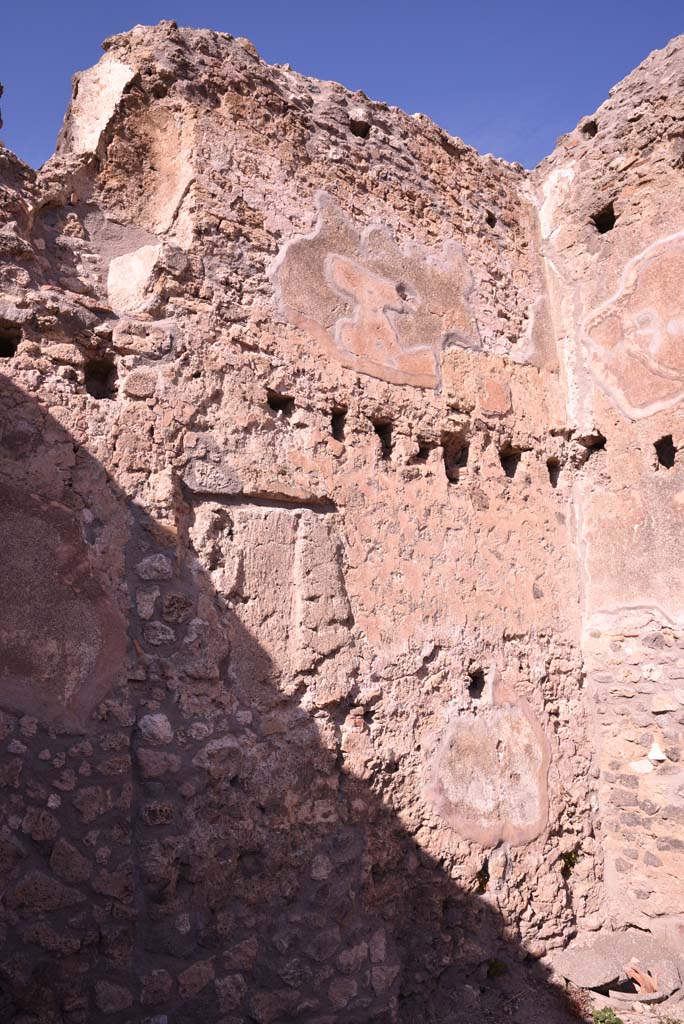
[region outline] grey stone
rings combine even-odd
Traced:
[[[658,976],[659,990],[657,994],[662,998],[678,989],[681,983],[679,971],[675,961],[676,953],[646,933],[640,932],[605,932],[587,939],[578,940],[553,958],[554,968],[564,977],[578,987],[590,989],[612,987],[621,978],[625,978],[624,970],[632,960],[643,970],[647,970]],[[636,998],[634,993],[627,993],[632,1001]]]
[[[225,463],[219,464],[197,460],[193,460],[186,467],[183,476],[183,481],[188,488],[195,493],[230,495],[239,495],[243,489],[242,482],[233,468]]]
[[[171,578],[173,571],[172,563],[168,557],[162,554],[155,554],[145,558],[137,565],[137,573],[142,579],[151,580],[163,580]]]

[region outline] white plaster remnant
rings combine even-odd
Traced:
[[[647,774],[653,771],[653,765],[647,757],[640,760],[631,762],[629,764],[630,769],[639,774]]]
[[[124,88],[133,78],[134,70],[126,64],[114,58],[108,59],[104,58],[98,65],[83,72],[78,76],[72,101],[70,122],[71,148],[76,153],[94,152],[97,148],[102,133],[109,123],[122,96]]]
[[[146,245],[134,251],[114,259],[110,263],[107,282],[108,297],[112,309],[117,315],[138,310],[145,302],[147,285],[152,271],[161,251],[161,245]]]

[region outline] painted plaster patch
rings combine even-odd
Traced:
[[[426,794],[438,814],[462,836],[486,846],[493,846],[503,840],[517,845],[529,842],[538,836],[546,825],[548,813],[547,780],[549,753],[545,737],[526,702],[502,692],[497,698],[501,703],[480,706],[459,714],[442,736],[430,766]]]
[[[125,631],[122,618],[93,576],[78,522],[65,506],[40,501],[3,483],[0,493],[0,545],[4,554],[0,566],[0,583],[4,600],[0,604],[0,645],[3,655],[0,665],[0,705],[70,726],[79,724],[97,700],[110,689],[122,667],[125,651]]]
[[[440,384],[440,351],[448,342],[479,348],[478,328],[467,304],[473,281],[460,247],[453,241],[445,242],[438,254],[412,242],[400,247],[387,227],[375,224],[360,230],[336,207],[329,196],[318,194],[319,219],[312,234],[288,241],[276,261],[271,274],[286,320],[308,333],[330,355],[348,368],[393,383],[433,389]]]
[[[582,327],[582,338],[589,352],[591,369],[599,384],[625,416],[631,419],[642,419],[677,404],[684,398],[684,303],[682,299],[684,284],[684,231],[656,241],[630,261],[623,271],[617,291],[586,319]]]

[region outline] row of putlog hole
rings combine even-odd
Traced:
[[[457,483],[460,471],[467,467],[469,448],[460,434],[444,432],[439,442],[418,439],[419,450],[414,459],[414,463],[426,463],[433,449],[442,446],[445,474],[450,483]],[[116,397],[117,372],[114,360],[103,354],[88,361],[84,368],[84,383],[87,393],[96,399],[112,399]],[[0,320],[0,359],[9,359],[15,355],[22,337],[21,327]],[[674,467],[678,450],[671,435],[665,435],[654,443],[658,468],[670,469]],[[390,458],[393,446],[392,435],[393,426],[391,420],[379,418],[372,421],[381,446],[381,456],[385,461]],[[514,478],[524,450],[508,444],[499,451],[500,462],[507,478]],[[295,410],[294,398],[269,389],[267,395],[269,408],[289,419]],[[333,408],[331,415],[331,432],[336,441],[344,442],[347,409],[340,406]],[[552,456],[547,459],[547,468],[552,486],[556,488],[560,473],[560,461]],[[605,438],[600,438],[593,450],[605,449]]]
[[[468,466],[469,447],[462,434],[457,432],[443,432],[439,441],[418,438],[418,452],[412,459],[413,464],[426,463],[432,451],[442,447],[445,473],[450,483],[457,483],[460,472]],[[393,421],[386,417],[378,417],[371,420],[374,429],[379,441],[382,461],[389,461],[393,448]],[[507,478],[514,479],[524,451],[528,450],[508,442],[499,451],[500,463]],[[665,435],[654,443],[658,468],[670,469],[674,467],[678,450],[673,441],[672,435]],[[295,412],[295,401],[293,397],[267,389],[268,406],[288,420]],[[339,442],[344,442],[347,410],[345,406],[334,406],[331,412],[330,427],[333,438]],[[583,441],[588,456],[606,449],[606,438],[598,431],[595,436]],[[561,464],[557,457],[549,456],[546,463],[551,485],[555,488],[559,480]]]
[[[462,432],[442,431],[439,441],[418,437],[418,451],[411,460],[413,465],[425,464],[434,450],[441,448],[445,474],[449,484],[456,484],[468,465],[469,446]],[[370,420],[379,443],[381,461],[388,462],[391,458],[394,444],[392,420],[386,417],[377,417]],[[524,452],[530,450],[507,442],[499,451],[499,459],[505,475],[509,480],[515,477]],[[267,389],[267,398],[269,409],[289,420],[295,411],[294,397]],[[344,442],[347,411],[346,406],[334,406],[330,415],[330,429],[332,437],[340,443]],[[560,459],[550,455],[546,462],[550,485],[554,488],[558,485],[561,468]],[[599,434],[590,451],[604,450],[605,438]]]
[[[97,399],[113,399],[117,397],[117,371],[114,359],[109,354],[97,354],[87,360],[83,368],[84,376],[84,385],[88,394]],[[16,354],[23,335],[21,327],[8,321],[0,319],[0,359],[12,359]]]

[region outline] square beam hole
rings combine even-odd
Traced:
[[[84,369],[84,382],[87,393],[97,400],[111,400],[117,397],[117,372],[115,363],[112,357],[107,355],[102,355],[87,362]]]
[[[609,232],[615,225],[617,218],[614,209],[614,204],[612,200],[590,218],[599,233],[602,234]]]
[[[666,435],[655,442],[654,446],[656,453],[659,467],[670,469],[674,467],[677,453],[677,449],[673,442],[672,435]]]
[[[276,413],[281,413],[284,417],[289,419],[293,414],[295,410],[295,402],[293,397],[276,391],[271,389],[267,389],[267,402],[270,409]]]
[[[455,484],[466,469],[469,457],[469,447],[463,434],[455,432],[445,432],[441,436],[445,474],[449,483]]]
[[[13,357],[16,353],[20,342],[22,338],[22,331],[20,327],[7,321],[0,320],[0,358],[8,359]]]
[[[374,430],[380,442],[381,456],[382,460],[388,460],[391,456],[393,445],[393,425],[391,421],[387,419],[378,419],[372,421]]]
[[[347,408],[342,406],[335,406],[331,413],[331,419],[330,423],[331,433],[334,439],[339,442],[344,442],[346,425]]]
[[[522,450],[509,444],[500,449],[499,456],[501,465],[507,478],[512,479],[515,477],[521,458]]]
[[[482,699],[486,683],[485,672],[480,668],[470,669],[468,673],[469,680],[468,685],[468,694],[471,700],[478,702]]]

